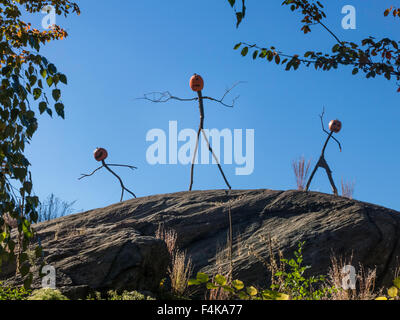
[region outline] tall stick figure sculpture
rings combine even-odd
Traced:
[[[193,183],[194,167],[199,145],[200,136],[201,132],[207,144],[209,151],[212,155],[225,182],[230,191],[231,190],[231,186],[228,181],[220,164],[219,160],[215,154],[210,144],[206,134],[204,130],[204,121],[205,117],[204,108],[204,99],[206,99],[217,102],[221,104],[226,107],[233,107],[235,102],[238,97],[234,98],[232,105],[225,104],[223,101],[230,91],[240,83],[240,82],[237,83],[229,89],[227,89],[225,93],[221,99],[217,99],[210,97],[202,95],[202,91],[204,87],[204,81],[200,75],[194,74],[190,80],[190,87],[193,91],[197,92],[198,97],[188,99],[184,99],[173,96],[168,92],[162,92],[164,93],[157,92],[146,94],[143,99],[158,103],[166,102],[172,99],[182,101],[199,101],[200,122],[199,127],[197,132],[196,143],[192,160],[191,169],[189,191],[193,190],[192,189]],[[150,98],[150,95],[153,95],[153,98]]]
[[[108,156],[108,155],[107,151],[103,148],[97,148],[94,152],[94,158],[98,161],[102,163],[102,166],[101,166],[93,171],[92,173],[88,174],[82,174],[80,178],[77,179],[79,180],[91,176],[99,170],[103,168],[104,167],[118,179],[120,183],[122,191],[121,196],[120,202],[122,202],[124,194],[124,190],[130,193],[136,199],[136,195],[124,186],[122,179],[113,171],[110,168],[110,166],[126,167],[132,169],[137,169],[136,167],[128,165],[111,164],[107,164],[106,165],[105,160]]]
[[[341,130],[342,126],[341,122],[338,120],[333,120],[329,123],[329,127],[330,133],[324,127],[323,120],[324,110],[320,116],[321,119],[322,129],[328,136],[323,147],[319,160],[311,174],[306,186],[306,191],[308,191],[312,180],[316,172],[319,167],[324,168],[328,176],[334,195],[338,196],[338,192],[332,177],[332,172],[327,163],[325,159],[324,153],[328,143],[331,138],[335,140],[338,143],[340,151],[342,150],[340,142],[333,136],[334,133],[338,133]]]

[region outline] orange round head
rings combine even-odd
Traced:
[[[95,160],[100,161],[101,161],[105,160],[108,156],[108,155],[107,151],[103,148],[97,148],[94,152],[94,156]]]
[[[331,122],[330,120],[329,126],[329,130],[332,132],[337,133],[341,130],[342,126],[342,123],[338,120],[332,120]]]
[[[197,92],[203,90],[204,86],[204,81],[202,77],[199,75],[195,74],[191,77],[190,82],[190,87],[193,91]]]

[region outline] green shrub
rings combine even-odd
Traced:
[[[153,297],[147,296],[139,292],[135,291],[130,291],[130,292],[125,290],[125,292],[124,290],[120,296],[116,291],[109,291],[108,293],[109,299],[107,300],[155,300]]]
[[[69,300],[68,298],[61,294],[62,293],[58,290],[53,289],[49,288],[44,288],[37,290],[33,291],[31,295],[29,296],[27,300]]]
[[[204,273],[197,273],[196,279],[190,279],[187,285],[198,285],[205,284],[208,290],[218,289],[220,288],[234,297],[243,300],[289,300],[289,295],[288,295],[271,290],[266,290],[258,291],[255,287],[251,286],[245,288],[245,286],[243,282],[239,280],[233,280],[231,284],[227,284],[227,279],[221,275],[216,275],[214,281],[210,281],[210,279],[208,275]]]
[[[322,276],[305,278],[304,275],[305,271],[311,266],[302,266],[303,261],[302,250],[305,242],[300,242],[297,250],[294,254],[296,258],[290,259],[280,259],[284,266],[283,270],[276,272],[273,276],[277,278],[279,285],[271,285],[270,289],[258,290],[252,286],[245,287],[244,283],[239,280],[234,280],[230,284],[223,275],[216,275],[213,281],[210,281],[210,277],[206,274],[202,273],[198,273],[196,279],[190,279],[188,285],[198,285],[205,284],[208,290],[221,289],[229,293],[231,297],[246,300],[319,300],[330,295],[338,289],[326,286],[322,289],[316,289],[317,284],[323,285],[326,279]]]
[[[30,293],[31,292],[23,287],[12,288],[8,287],[4,287],[0,281],[0,300],[26,300]]]
[[[99,292],[95,292],[94,296],[90,295],[86,300],[154,300],[156,299],[150,296],[146,296],[143,294],[139,292],[135,291],[123,291],[121,295],[117,293],[119,292],[111,290],[107,292],[107,298],[102,298],[101,293]]]
[[[328,296],[337,290],[335,287],[326,287],[322,289],[316,289],[318,283],[320,286],[326,282],[325,276],[311,277],[307,278],[303,275],[307,269],[311,268],[311,266],[303,266],[303,258],[302,251],[305,242],[299,242],[297,251],[294,254],[295,258],[290,259],[290,260],[282,258],[281,261],[285,266],[283,271],[278,271],[273,275],[278,278],[279,285],[272,285],[270,289],[278,289],[289,295],[294,300],[319,300],[324,297]]]

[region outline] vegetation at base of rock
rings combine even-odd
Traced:
[[[216,290],[221,289],[229,294],[233,298],[244,300],[289,300],[289,295],[275,291],[271,290],[264,290],[258,291],[255,287],[251,286],[245,287],[244,283],[240,280],[234,280],[229,285],[227,278],[219,274],[215,276],[214,281],[210,281],[210,278],[207,274],[199,272],[195,279],[190,279],[187,285],[199,285],[204,284],[208,290]]]
[[[28,300],[69,300],[67,297],[62,294],[59,290],[48,288],[44,288],[37,290],[33,291],[31,295],[26,299]]]
[[[279,271],[274,274],[274,276],[280,279],[280,285],[276,284],[271,285],[271,289],[278,290],[287,293],[293,300],[319,300],[324,297],[329,296],[338,289],[334,287],[327,287],[320,289],[313,289],[319,284],[320,286],[326,282],[326,278],[323,276],[312,276],[307,279],[304,275],[306,270],[312,267],[310,266],[303,266],[303,257],[302,252],[305,242],[300,242],[298,245],[298,249],[294,253],[295,258],[289,260],[284,258],[280,261],[284,263],[284,269],[288,268],[290,271]]]
[[[155,298],[149,295],[146,296],[146,295],[137,291],[129,291],[125,290],[121,293],[120,294],[116,291],[115,290],[111,290],[107,292],[107,296],[106,298],[102,298],[102,296],[100,292],[95,292],[94,295],[89,295],[89,297],[85,300],[156,300]]]
[[[332,293],[337,291],[336,287],[322,286],[326,281],[324,276],[305,278],[304,272],[312,266],[303,266],[303,259],[302,250],[305,242],[299,242],[297,251],[294,253],[295,257],[289,260],[282,258],[281,261],[285,264],[283,269],[273,274],[279,280],[271,285],[269,289],[265,289],[259,290],[253,286],[249,286],[245,287],[244,283],[240,280],[233,280],[230,284],[227,278],[222,275],[217,274],[212,282],[206,273],[197,273],[196,279],[190,279],[188,285],[199,285],[204,284],[208,290],[216,290],[221,289],[230,294],[231,297],[237,298],[243,300],[320,300],[325,297],[330,297]],[[319,284],[321,289],[314,288]]]
[[[24,300],[29,296],[31,292],[23,287],[12,288],[3,286],[1,282],[0,283],[0,300]]]
[[[393,286],[388,289],[387,292],[387,296],[381,296],[375,299],[376,300],[400,300],[400,277],[397,277],[393,282]]]

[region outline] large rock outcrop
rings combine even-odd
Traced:
[[[377,268],[378,286],[391,284],[392,272],[397,267],[400,254],[400,216],[399,212],[371,204],[316,192],[260,190],[231,191],[217,190],[185,192],[139,198],[36,225],[36,230],[41,239],[47,263],[56,267],[58,286],[64,287],[64,291],[70,288],[91,288],[95,289],[122,288],[153,290],[165,274],[169,259],[164,243],[154,237],[160,223],[167,228],[176,230],[178,234],[178,246],[191,256],[196,271],[215,273],[219,271],[215,263],[218,248],[226,244],[229,224],[228,211],[231,211],[234,237],[234,277],[251,284],[268,285],[268,275],[265,266],[255,257],[247,254],[249,247],[265,260],[269,258],[269,250],[265,239],[269,236],[279,242],[279,248],[285,256],[290,257],[300,241],[306,241],[304,248],[304,263],[312,266],[309,274],[326,274],[330,265],[331,255],[347,257],[353,256],[353,265],[357,268],[359,262],[366,267]]]

